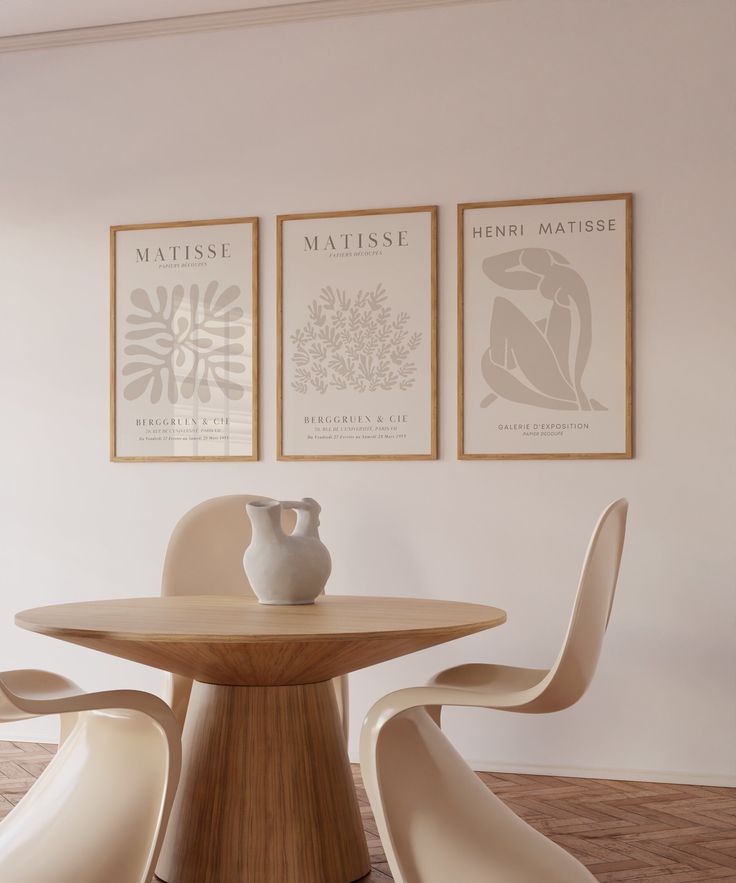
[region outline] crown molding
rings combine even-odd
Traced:
[[[489,2],[494,0],[307,0],[283,5],[255,7],[246,9],[148,20],[7,36],[0,37],[0,52],[12,52],[169,35],[310,21],[348,16],[375,14],[423,8]]]

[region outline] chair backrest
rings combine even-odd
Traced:
[[[628,503],[625,499],[619,499],[608,506],[601,516],[593,532],[584,561],[572,615],[562,649],[554,665],[545,679],[540,693],[534,703],[534,711],[557,711],[571,706],[584,695],[595,673],[611,611],[617,582],[625,535]]]
[[[251,539],[251,524],[245,508],[247,503],[269,498],[252,495],[227,495],[206,500],[188,511],[175,526],[167,548],[163,570],[161,594],[165,596],[214,594],[221,595],[253,593],[243,568],[243,557]],[[297,517],[293,510],[283,510],[282,523],[285,532],[292,532]]]
[[[208,499],[189,510],[175,526],[168,544],[163,568],[161,596],[252,594],[252,589],[244,571],[243,556],[251,540],[251,524],[245,508],[247,503],[270,498],[253,495],[228,495]],[[193,681],[180,675],[169,675],[168,702],[183,730]],[[282,525],[285,532],[292,532],[296,521],[296,512],[287,509],[282,511]]]
[[[245,508],[247,503],[266,500],[270,498],[256,495],[228,495],[208,499],[188,511],[179,521],[172,532],[165,556],[161,592],[162,596],[201,595],[211,594],[220,595],[252,593],[252,589],[244,571],[243,557],[251,539],[251,524]],[[169,675],[168,701],[182,729],[185,721],[192,684],[190,679],[177,675]],[[348,724],[348,697],[347,676],[335,680],[335,687],[346,740]],[[291,533],[296,525],[296,512],[292,509],[283,509],[281,521],[284,532]]]

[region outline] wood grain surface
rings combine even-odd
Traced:
[[[314,605],[278,607],[259,604],[253,597],[201,596],[127,599],[59,605],[25,611],[16,615],[16,623],[23,628],[182,675],[202,682],[233,685],[290,685],[321,682],[390,659],[500,625],[506,618],[504,611],[483,605],[437,600],[329,595],[320,598]]]
[[[158,871],[165,883],[348,883],[369,873],[370,867],[331,678],[387,659],[493,627],[505,621],[505,612],[492,607],[444,601],[331,595],[321,597],[313,606],[266,607],[250,596],[188,596],[77,603],[31,610],[18,614],[15,623],[24,628],[194,678],[183,734],[183,771]]]
[[[333,688],[330,683],[278,688],[225,687],[195,683],[184,728],[184,767],[157,874],[166,883],[338,883],[357,880],[369,872],[370,864]]]

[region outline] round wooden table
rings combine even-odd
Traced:
[[[505,612],[489,606],[436,600],[326,595],[310,606],[264,606],[251,597],[200,596],[128,599],[68,604],[23,611],[16,616],[17,626],[194,679],[194,684],[183,735],[185,763],[157,873],[167,883],[349,883],[369,873],[370,865],[331,679],[370,665],[497,626],[506,620]]]

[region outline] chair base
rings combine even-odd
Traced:
[[[370,865],[332,682],[280,687],[233,687],[194,682],[184,730],[184,761],[180,784],[156,874],[165,883],[347,883],[369,874]]]
[[[580,883],[595,883],[595,878],[580,862],[526,823],[488,789],[451,744],[426,709],[416,706],[390,717],[384,704],[401,695],[399,691],[376,704],[366,717],[361,748],[361,763],[365,788],[374,812],[377,827],[395,883]]]

